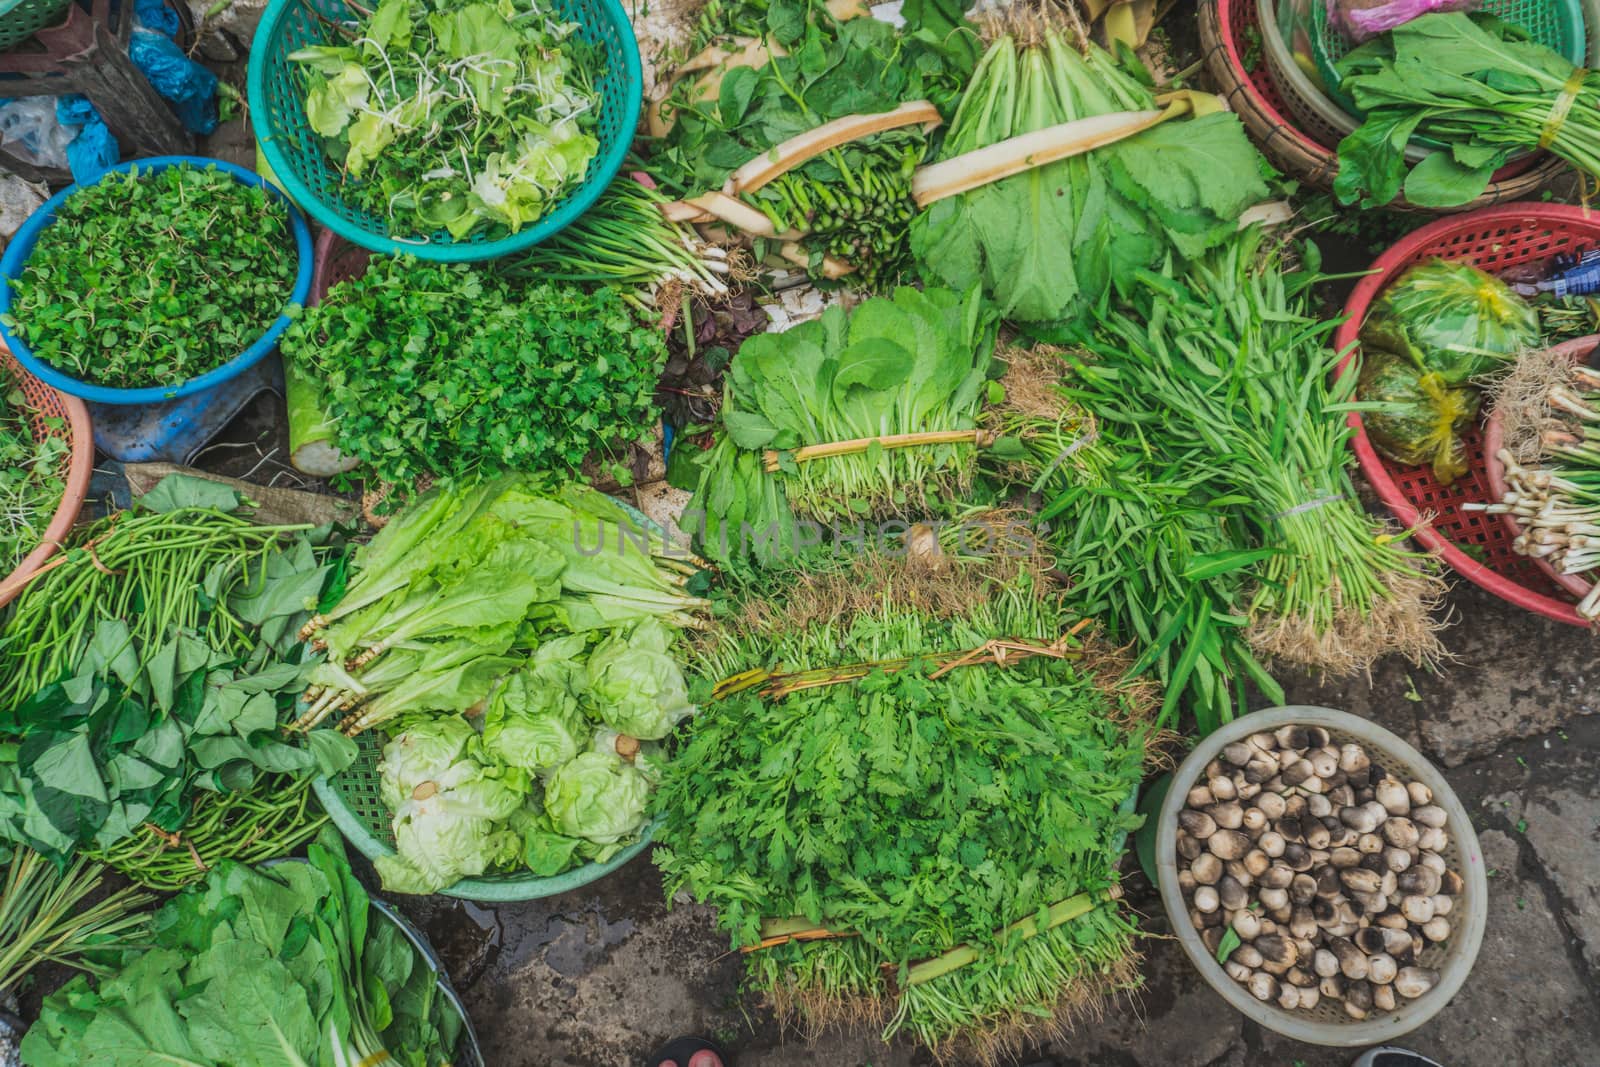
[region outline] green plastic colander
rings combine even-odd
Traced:
[[[355,244],[385,254],[408,253],[427,260],[457,262],[480,261],[524,251],[570,224],[592,205],[621,169],[639,119],[643,81],[637,42],[620,0],[552,0],[554,14],[578,25],[577,35],[598,46],[608,65],[598,84],[602,98],[596,135],[600,146],[582,181],[535,223],[510,236],[490,237],[478,233],[459,240],[443,229],[424,236],[391,234],[388,220],[360,210],[341,197],[342,176],[306,118],[303,79],[287,56],[301,47],[336,43],[334,27],[355,17],[345,0],[272,0],[262,17],[252,45],[248,76],[249,106],[261,154],[288,195],[317,222]]]
[[[1579,66],[1585,63],[1588,44],[1582,0],[1485,0],[1478,10],[1526,30],[1532,38]],[[1347,113],[1358,117],[1364,114],[1344,90],[1337,64],[1352,47],[1330,21],[1326,0],[1315,0],[1312,16],[1309,21],[1312,54],[1329,98]],[[1412,142],[1437,149],[1449,147],[1431,139],[1415,137]]]

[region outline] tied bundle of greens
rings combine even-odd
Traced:
[[[364,462],[375,479],[407,487],[426,477],[457,479],[527,470],[574,478],[590,458],[611,465],[624,481],[629,471],[618,456],[630,443],[650,437],[658,417],[652,394],[667,353],[661,333],[641,325],[617,290],[585,290],[572,283],[519,283],[463,265],[420,262],[410,257],[378,257],[359,278],[341,283],[299,317],[283,337],[282,351],[300,372],[317,380],[339,452]]]
[[[1202,736],[1246,711],[1246,682],[1253,682],[1271,704],[1283,703],[1283,691],[1255,658],[1246,639],[1243,609],[1249,570],[1269,553],[1254,546],[1229,494],[1212,483],[1204,469],[1155,457],[1126,424],[1097,422],[1067,396],[1071,385],[1059,350],[1042,347],[1006,351],[1005,401],[994,417],[1007,435],[1023,444],[1025,458],[996,466],[998,475],[1044,498],[1036,521],[1044,526],[1073,608],[1104,623],[1111,639],[1133,643],[1135,674],[1147,671],[1162,684],[1166,696],[1157,726],[1175,728],[1181,713],[1189,713]]]
[[[701,537],[706,553],[720,559],[754,558],[765,566],[802,549],[808,537],[799,522],[811,524],[818,544],[821,526],[874,518],[913,502],[921,504],[966,485],[976,465],[977,445],[988,439],[978,428],[978,412],[988,393],[995,330],[976,290],[964,298],[947,290],[899,288],[892,296],[868,299],[848,313],[835,305],[820,318],[778,334],[762,334],[746,339],[730,366],[717,438],[698,459],[697,485],[686,513],[704,521]]]
[[[8,574],[40,544],[62,498],[69,446],[65,437],[39,430],[58,431],[64,427],[64,419],[42,416],[31,407],[11,368],[0,362],[0,575]]]
[[[218,170],[184,163],[156,171],[134,167],[77,189],[60,206],[30,253],[21,276],[10,282],[14,296],[6,324],[43,362],[86,383],[122,389],[178,385],[222,366],[256,343],[288,308],[297,268],[285,200]]]
[[[663,817],[654,858],[664,871],[669,896],[681,888],[718,909],[718,923],[745,954],[750,978],[786,1014],[798,1013],[815,1028],[849,1018],[909,1032],[941,1053],[970,1044],[983,1063],[1066,1029],[1072,1014],[1137,981],[1131,920],[1111,904],[1123,834],[1139,820],[1120,811],[1142,777],[1149,706],[1136,692],[1103,687],[1123,664],[1079,662],[1088,652],[1067,636],[1079,624],[1031,565],[867,558],[748,590],[755,599],[703,648],[694,668],[713,687],[690,741],[669,759],[655,806]]]
[[[602,100],[596,85],[606,63],[602,50],[577,36],[577,25],[558,22],[535,0],[460,3],[447,0],[385,0],[354,24],[328,23],[348,43],[301,48],[288,56],[304,73],[306,119],[345,176],[341,194],[363,211],[389,221],[394,236],[424,238],[443,229],[456,238],[513,234],[547,214],[584,176],[600,145],[595,135]]]
[[[173,476],[141,500],[150,511],[101,520],[18,600],[0,657],[12,689],[47,661],[50,681],[0,713],[0,748],[8,757],[0,772],[0,840],[24,844],[59,862],[79,849],[115,850],[119,868],[140,881],[140,857],[127,842],[186,838],[199,829],[197,848],[213,859],[231,855],[230,848],[299,840],[315,818],[305,811],[303,796],[312,777],[342,770],[356,755],[352,742],[332,731],[315,731],[298,743],[280,734],[281,717],[303,685],[297,630],[342,569],[312,544],[306,527],[258,527],[222,508],[194,506],[203,493],[236,509],[241,501],[229,490]],[[215,807],[233,817],[190,826],[196,807]]]
[[[280,1064],[286,1067],[391,1063],[409,1067],[445,1067],[452,1062],[464,1025],[460,1014],[440,990],[441,977],[392,916],[375,906],[350,870],[338,834],[329,831],[308,849],[309,863],[286,862],[265,869],[224,862],[204,883],[170,900],[155,914],[148,945],[124,951],[96,982],[80,977],[46,998],[40,1017],[22,1042],[23,1059],[33,1067],[112,1067],[124,1064]]]
[[[908,26],[902,31],[872,17],[837,17],[819,0],[779,0],[773,4],[741,5],[722,12],[718,29],[654,113],[652,131],[659,139],[650,156],[650,173],[676,194],[689,196],[720,188],[738,168],[768,155],[782,143],[845,116],[886,113],[908,102],[927,100],[947,116],[972,65],[975,35],[957,11],[940,12],[931,5],[908,5]],[[796,257],[818,278],[824,277],[824,257],[834,257],[854,268],[848,283],[869,290],[895,283],[909,267],[905,230],[916,209],[910,193],[912,171],[926,158],[932,140],[921,124],[881,132],[831,148],[742,198],[770,222],[774,235],[795,234],[801,251]],[[769,249],[760,241],[758,258]]]
[[[1279,251],[1252,228],[1180,274],[1142,271],[1124,306],[1079,334],[1084,347],[1070,395],[1100,421],[1131,440],[1143,440],[1158,460],[1202,475],[1216,506],[1234,509],[1257,546],[1269,553],[1251,569],[1256,585],[1248,604],[1249,637],[1258,654],[1341,674],[1364,669],[1380,656],[1397,652],[1423,663],[1443,654],[1430,612],[1444,589],[1426,558],[1410,551],[1362,509],[1350,481],[1345,412],[1355,385],[1353,374],[1328,383],[1338,356],[1324,345],[1333,323],[1321,322],[1308,311],[1308,274],[1285,280]]]
[[[1172,120],[1106,147],[1032,169],[934,203],[912,224],[912,246],[925,279],[962,290],[978,282],[1006,320],[1040,325],[1074,318],[1129,282],[1137,270],[1154,265],[1170,252],[1193,258],[1234,232],[1240,212],[1267,196],[1258,158],[1235,115],[1217,112],[1188,120]],[[947,160],[1016,136],[1089,117],[1154,108],[1152,93],[1095,44],[1076,50],[1046,16],[1018,16],[1011,33],[997,39],[979,63],[939,152]]]
[[[1403,192],[1410,204],[1439,209],[1465,204],[1481,196],[1494,172],[1522,153],[1545,148],[1590,175],[1600,175],[1600,74],[1583,70],[1515,26],[1489,16],[1434,12],[1414,19],[1350,52],[1339,64],[1343,87],[1366,115],[1362,125],[1341,141],[1335,191],[1342,202],[1384,206]],[[1446,145],[1407,170],[1404,153],[1409,140],[1422,136]]]

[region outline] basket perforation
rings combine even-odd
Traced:
[[[1481,425],[1465,435],[1469,471],[1449,487],[1439,485],[1428,468],[1403,466],[1379,456],[1367,438],[1360,416],[1351,414],[1352,446],[1367,478],[1399,522],[1408,528],[1429,517],[1432,523],[1417,530],[1417,541],[1473,582],[1505,600],[1554,619],[1576,625],[1588,625],[1574,610],[1572,598],[1532,561],[1512,551],[1513,535],[1498,518],[1461,511],[1465,502],[1490,502],[1492,498],[1483,448]],[[1412,233],[1375,261],[1372,272],[1358,283],[1345,306],[1346,319],[1335,335],[1335,348],[1350,352],[1338,368],[1341,375],[1352,367],[1362,321],[1383,287],[1410,266],[1436,256],[1466,262],[1492,273],[1564,252],[1578,255],[1600,243],[1600,216],[1571,205],[1522,203],[1444,218]],[[1476,546],[1470,555],[1462,545]]]

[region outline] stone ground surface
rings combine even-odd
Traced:
[[[1346,709],[1384,724],[1434,759],[1471,812],[1491,874],[1488,931],[1466,988],[1442,1012],[1402,1042],[1453,1067],[1600,1067],[1600,719],[1589,688],[1598,639],[1586,632],[1536,617],[1461,584],[1450,599],[1459,620],[1446,637],[1456,662],[1435,673],[1384,662],[1371,677],[1323,685],[1306,678],[1290,684],[1291,701]],[[740,992],[740,966],[704,908],[666,905],[654,867],[644,857],[589,889],[542,901],[484,909],[440,900],[402,904],[434,935],[474,1020],[491,1067],[631,1067],[672,1034],[713,1034],[735,1052],[739,1067],[918,1067],[932,1062],[926,1053],[901,1043],[886,1046],[873,1032],[829,1033],[813,1043],[780,1031],[763,1006]],[[1205,986],[1173,939],[1156,895],[1135,869],[1128,879],[1130,901],[1146,918],[1146,988],[1064,1042],[1025,1054],[1023,1067],[1333,1067],[1351,1062],[1355,1052],[1299,1044],[1248,1021]]]

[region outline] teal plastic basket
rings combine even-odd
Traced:
[[[335,43],[332,24],[351,22],[356,15],[342,0],[272,0],[264,14],[252,44],[248,76],[249,104],[259,147],[278,182],[312,219],[355,244],[380,253],[408,253],[427,260],[458,262],[480,261],[524,251],[570,224],[594,203],[621,168],[638,123],[642,94],[642,74],[638,47],[626,13],[618,0],[552,0],[555,15],[578,25],[577,36],[597,45],[608,66],[598,84],[602,97],[597,134],[600,146],[582,181],[535,223],[505,237],[474,235],[458,240],[443,229],[427,235],[392,234],[387,220],[357,209],[340,196],[344,179],[305,117],[304,81],[287,56],[301,47]]]
[[[1532,39],[1548,47],[1579,67],[1585,64],[1588,45],[1582,0],[1485,0],[1477,10],[1525,30]],[[1310,20],[1312,53],[1330,99],[1349,114],[1359,116],[1363,114],[1342,87],[1342,78],[1335,66],[1352,48],[1343,36],[1330,22],[1326,0],[1317,0]],[[1435,148],[1447,147],[1429,139],[1415,138],[1413,142]]]

